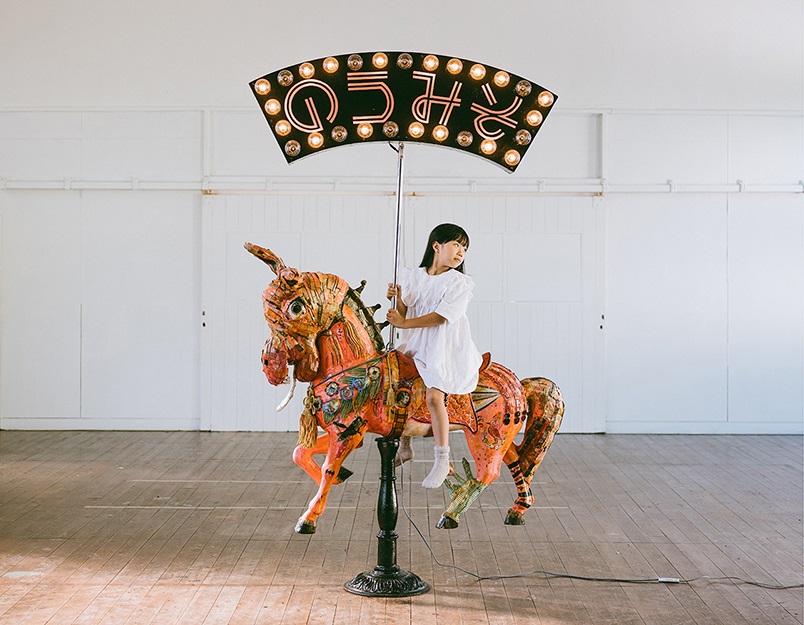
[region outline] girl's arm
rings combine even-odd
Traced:
[[[402,290],[400,285],[393,286],[395,285],[389,283],[387,293],[387,299],[391,300],[394,297],[396,297],[396,309],[400,314],[402,318],[406,317],[407,311],[407,306],[403,303],[402,298]]]
[[[402,316],[397,310],[392,309],[388,311],[387,320],[395,327],[403,329],[422,328],[436,326],[444,323],[448,320],[439,314],[434,312],[418,317],[408,319]]]

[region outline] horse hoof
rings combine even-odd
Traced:
[[[523,514],[510,508],[504,522],[507,525],[525,525],[525,519]]]
[[[306,520],[304,518],[300,518],[297,523],[295,527],[296,533],[303,534],[314,534],[316,531],[316,521]]]
[[[336,479],[336,483],[342,483],[348,479],[349,477],[353,475],[353,472],[341,466],[337,475]]]
[[[443,515],[436,524],[436,528],[441,529],[454,529],[458,527],[458,521],[448,516]]]

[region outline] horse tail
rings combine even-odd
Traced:
[[[541,462],[562,422],[564,410],[564,402],[559,387],[547,378],[528,378],[521,381],[527,398],[529,415],[525,427],[523,440],[516,448],[521,475],[525,482],[529,485],[537,468]]]

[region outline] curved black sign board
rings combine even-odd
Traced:
[[[468,60],[433,54],[397,52],[365,52],[317,59],[272,72],[251,82],[250,86],[288,163],[333,147],[370,141],[397,141],[426,143],[458,149],[487,159],[511,172],[515,170],[558,99],[556,94],[529,80],[501,69]]]

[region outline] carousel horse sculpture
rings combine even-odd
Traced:
[[[411,359],[398,351],[386,351],[380,331],[385,324],[376,324],[373,315],[381,305],[366,307],[359,297],[365,282],[357,289],[352,289],[344,280],[332,274],[303,272],[287,266],[271,251],[246,242],[245,249],[271,267],[276,276],[263,294],[264,312],[271,333],[262,351],[263,370],[271,385],[287,383],[291,365],[293,388],[278,409],[289,403],[297,380],[310,383],[300,419],[299,446],[294,450],[293,459],[318,485],[319,489],[294,529],[301,534],[314,534],[318,517],[324,512],[330,487],[347,479],[351,473],[341,465],[351,452],[362,444],[367,431],[386,437],[431,435],[424,385]],[[451,501],[436,526],[440,528],[456,528],[461,515],[499,474],[502,461],[508,466],[517,488],[517,496],[504,521],[511,526],[525,524],[524,515],[534,499],[529,485],[562,421],[564,403],[558,386],[543,377],[520,380],[509,370],[485,355],[480,369],[477,389],[471,394],[448,397],[450,429],[463,429],[478,475],[472,475],[470,463],[463,458],[464,476],[445,483],[451,492]],[[326,454],[321,466],[313,459],[315,454]],[[516,445],[514,439],[524,427],[523,439]]]

